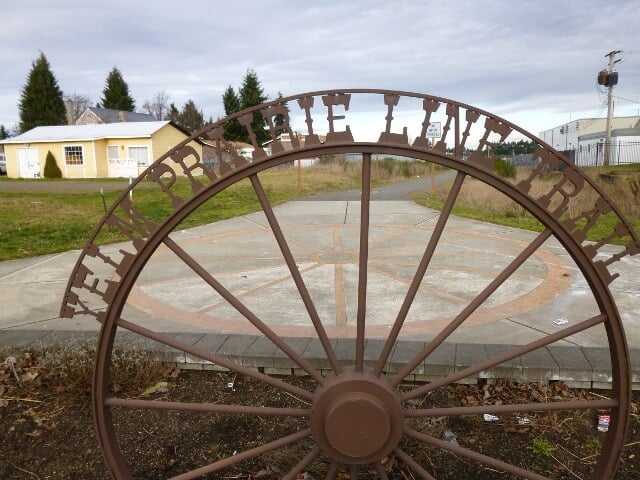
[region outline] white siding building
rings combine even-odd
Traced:
[[[540,138],[555,149],[564,153],[579,166],[603,165],[604,145],[606,134],[606,118],[591,118],[575,120],[539,133]],[[640,116],[632,116],[628,117],[612,117],[612,128],[610,164],[615,165],[622,163],[640,163]]]
[[[586,118],[572,121],[545,131],[539,133],[539,137],[545,142],[557,150],[562,151],[578,150],[579,137],[600,132],[606,131],[606,118]],[[612,129],[626,129],[640,127],[640,116],[632,116],[630,117],[616,117],[612,118]]]

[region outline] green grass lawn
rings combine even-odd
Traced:
[[[92,231],[99,223],[105,212],[101,193],[60,194],[46,193],[16,193],[0,192],[0,261],[77,249],[84,247]],[[261,173],[260,178],[272,204],[278,204],[292,199],[324,192],[360,188],[360,177],[356,168],[321,168],[315,170],[306,168],[302,177],[301,192],[296,191],[296,170],[278,170]],[[259,210],[260,206],[249,181],[244,180],[220,193],[186,218],[179,228],[186,228],[227,219]],[[138,189],[134,194],[134,206],[152,220],[164,220],[173,210],[166,196],[156,188]],[[97,243],[109,243],[126,240],[117,230],[103,229]],[[171,190],[184,198],[190,198],[192,194],[187,178],[180,178]],[[104,192],[106,203],[109,207],[119,196],[121,192]],[[403,178],[378,178],[372,182],[376,185],[397,181]]]

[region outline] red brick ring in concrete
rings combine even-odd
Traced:
[[[342,467],[352,474],[371,470],[386,479],[380,460],[390,455],[425,480],[433,478],[430,465],[418,465],[404,449],[408,442],[451,452],[459,457],[526,478],[545,478],[535,472],[482,454],[469,445],[458,446],[414,428],[417,419],[520,412],[610,410],[612,421],[590,479],[613,478],[622,450],[630,408],[630,372],[626,342],[620,317],[608,286],[616,277],[610,268],[624,256],[638,253],[640,242],[631,227],[600,189],[565,157],[515,125],[480,109],[447,99],[405,92],[368,90],[339,90],[308,93],[281,99],[234,114],[199,131],[153,163],[132,185],[133,199],[141,182],[153,185],[164,194],[168,206],[161,218],[149,218],[125,191],[103,218],[78,260],[63,301],[62,313],[65,317],[92,318],[102,324],[95,365],[93,400],[97,430],[107,466],[115,479],[130,479],[135,475],[118,440],[115,413],[132,409],[204,412],[209,415],[271,416],[283,424],[287,416],[301,419],[305,427],[262,444],[249,437],[245,448],[226,458],[203,458],[202,465],[173,477],[187,479],[233,467],[245,460],[297,444],[304,452],[282,476],[293,479],[306,468],[326,468],[325,478],[335,478]],[[362,188],[359,232],[357,296],[347,300],[357,305],[353,362],[339,360],[259,177],[262,172],[305,157],[360,154]],[[275,332],[259,312],[253,312],[169,235],[192,212],[224,190],[247,178],[254,190],[331,369],[323,375]],[[466,176],[474,178],[502,192],[536,217],[545,227],[478,295],[426,342],[424,349],[393,374],[384,370],[429,266]],[[401,388],[402,381],[459,327],[552,236],[564,247],[586,279],[598,309],[593,316],[572,323],[555,332],[424,385]],[[411,157],[444,166],[457,172],[445,204],[424,247],[424,253],[376,359],[365,363],[368,253],[372,154]],[[318,385],[310,391],[291,384],[288,378],[276,378],[144,326],[128,315],[124,305],[148,261],[160,246],[171,251],[204,282],[294,362]],[[610,399],[434,408],[426,400],[428,393],[591,328],[603,326],[607,336],[612,366],[613,391]],[[115,334],[122,329],[254,379],[299,399],[299,408],[248,406],[213,402],[191,403],[118,397],[109,386]],[[495,175],[488,151],[497,142],[525,138],[535,142],[534,165],[528,178],[513,180]],[[231,123],[243,125],[254,147],[250,158],[243,158],[225,136],[225,126]],[[115,229],[131,240],[119,252],[98,245],[104,232]],[[573,216],[568,206],[571,199],[584,190],[592,191],[590,213]],[[550,170],[560,172],[557,183],[546,192],[534,191],[531,181]],[[604,216],[616,220],[613,234],[593,241],[594,226]],[[618,253],[607,255],[605,245],[617,237],[624,245]],[[274,139],[267,148],[260,142],[265,130]],[[359,126],[376,124],[381,127],[371,135]],[[187,189],[179,187],[178,177],[186,177]]]

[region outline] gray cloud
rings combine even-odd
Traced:
[[[285,95],[319,89],[357,87],[388,88],[428,93],[456,99],[493,111],[506,117],[532,111],[537,123],[523,126],[537,133],[546,117],[551,128],[559,117],[578,113],[595,115],[602,104],[595,86],[596,73],[606,65],[604,55],[611,49],[624,49],[625,63],[619,64],[620,80],[617,95],[640,101],[640,52],[631,51],[640,43],[637,16],[639,1],[577,1],[555,2],[466,1],[452,2],[420,1],[318,1],[314,2],[260,1],[213,2],[131,1],[112,0],[106,9],[104,1],[8,1],[3,5],[2,52],[0,60],[0,122],[9,125],[18,120],[18,99],[32,62],[41,50],[46,54],[63,91],[87,94],[95,101],[100,97],[108,71],[116,64],[122,71],[139,106],[157,90],[165,90],[179,106],[191,97],[207,116],[222,116],[221,95],[228,85],[238,86],[247,67],[255,69],[267,93],[274,98],[279,90]],[[636,112],[633,104],[617,101],[617,112]]]

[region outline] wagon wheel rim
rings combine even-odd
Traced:
[[[490,367],[501,359],[505,361],[582,330],[603,323],[608,314],[604,313],[520,348],[515,351],[470,367],[438,383],[427,384],[402,395],[396,400],[384,398],[382,406],[380,399],[389,390],[383,388],[361,387],[362,383],[377,383],[399,332],[402,322],[396,320],[394,330],[391,334],[379,361],[371,371],[363,368],[364,328],[365,318],[360,314],[358,320],[360,327],[356,342],[356,362],[348,371],[335,357],[330,346],[326,346],[330,363],[340,374],[330,379],[334,382],[339,379],[344,388],[336,400],[330,401],[336,394],[325,380],[314,397],[305,397],[313,401],[313,409],[321,411],[311,415],[310,430],[285,441],[298,441],[311,434],[321,448],[313,450],[314,456],[324,453],[337,462],[356,465],[372,463],[393,451],[401,458],[406,458],[404,452],[398,449],[398,442],[402,434],[419,441],[451,451],[463,457],[482,462],[518,475],[531,476],[535,474],[525,470],[453,445],[410,429],[393,432],[370,431],[367,435],[380,437],[372,446],[354,449],[348,445],[358,445],[355,438],[342,445],[339,441],[344,431],[334,432],[332,427],[362,408],[376,417],[385,428],[402,420],[404,416],[410,417],[451,416],[485,413],[499,414],[513,410],[513,405],[498,407],[464,408],[412,410],[402,407],[402,401],[410,399]],[[110,358],[110,349],[116,329],[112,328],[101,333],[95,388],[96,413],[105,451],[112,451],[118,444],[111,427],[110,408],[114,406],[140,408],[140,404],[108,397],[105,384],[108,378],[108,364],[100,362]],[[501,277],[496,278],[493,285],[478,296],[436,340],[430,344],[420,357],[431,352],[475,310],[475,304],[479,305],[521,264],[535,252],[550,235],[551,230],[545,230],[526,248]],[[521,414],[546,408],[555,410],[611,408],[614,412],[610,437],[616,437],[616,417],[626,417],[627,404],[622,397],[609,400],[561,403],[549,405],[530,404],[516,407]],[[120,302],[116,298],[107,313],[105,323],[113,316],[113,325],[128,329],[144,336],[153,337],[153,333],[119,318],[126,296]],[[129,478],[122,470],[126,464],[120,454],[116,453],[108,461],[113,471],[122,478]],[[416,362],[409,364],[394,376],[389,383],[394,388],[416,367]],[[435,230],[443,230],[455,196],[451,195]],[[162,236],[162,242],[185,260],[186,252],[166,236]],[[610,443],[604,446],[601,462],[605,465],[607,459],[618,456]],[[366,241],[362,241],[360,247],[360,263],[366,270],[367,260]],[[458,191],[467,173],[459,172],[451,191]],[[264,198],[257,174],[251,178],[259,196]],[[364,218],[368,217],[368,198],[366,188],[362,204]],[[437,245],[438,237],[436,233],[432,246],[427,244],[425,260]],[[611,308],[608,315],[617,317],[613,301],[602,302]],[[365,238],[368,226],[364,221],[361,225],[361,239]],[[600,475],[600,470],[607,471],[609,464],[599,468],[594,478],[607,478]],[[158,341],[170,345],[171,339],[156,337]],[[191,351],[208,360],[215,360],[201,352]],[[263,205],[271,218],[272,214],[265,198]],[[425,475],[418,465],[410,465],[419,474]],[[365,302],[366,291],[359,294],[359,302]],[[235,367],[240,373],[251,374],[246,369]],[[278,230],[277,219],[272,218],[273,226]],[[411,300],[409,295],[404,306],[410,306]],[[361,272],[360,278],[366,279],[366,272]],[[159,408],[148,403],[145,408]],[[219,468],[227,464],[221,463],[212,468]],[[364,306],[360,304],[359,312],[364,312]],[[326,394],[321,394],[324,389],[332,390]],[[275,382],[277,387],[284,387],[280,382]],[[414,278],[418,279],[422,276],[418,272]],[[366,289],[366,281],[359,288]],[[202,407],[189,405],[194,410]],[[366,171],[363,180],[368,183]],[[237,180],[249,176],[248,172]],[[303,392],[290,390],[298,395]],[[175,346],[186,348],[185,344]],[[427,267],[428,259],[422,267]],[[175,404],[174,408],[184,408]],[[281,229],[277,235],[282,236]],[[269,379],[260,377],[264,381]]]
[[[274,166],[314,153],[314,149],[280,155],[258,164],[250,164],[231,173],[183,205],[151,235],[121,278],[105,313],[97,317],[102,323],[96,358],[93,401],[99,438],[109,470],[117,478],[132,478],[117,441],[111,411],[111,407],[205,410],[234,414],[234,405],[216,407],[206,404],[154,405],[110,397],[108,391],[110,362],[116,330],[122,328],[177,348],[308,399],[313,404],[310,410],[287,411],[274,409],[273,415],[310,416],[310,428],[240,454],[233,460],[225,459],[186,473],[175,478],[193,478],[290,443],[311,437],[317,444],[289,473],[287,478],[293,478],[318,456],[324,453],[331,461],[328,477],[336,473],[338,464],[351,465],[352,471],[357,472],[358,465],[372,463],[392,452],[421,478],[434,478],[399,447],[399,439],[406,437],[527,478],[545,478],[534,473],[429,436],[406,427],[396,428],[403,419],[439,415],[461,416],[480,413],[479,409],[468,407],[444,409],[409,409],[404,402],[469,375],[598,325],[605,325],[612,359],[614,396],[609,400],[557,403],[543,407],[538,404],[482,408],[484,413],[529,412],[543,410],[612,409],[612,421],[593,478],[606,478],[615,471],[626,430],[629,407],[629,372],[624,335],[619,315],[607,286],[583,250],[548,212],[492,174],[471,164],[462,165],[441,154],[373,144],[317,146],[318,153],[342,153],[358,151],[363,154],[357,327],[355,363],[346,367],[338,361],[304,284],[297,270],[293,256],[261,185],[257,174]],[[291,351],[286,353],[319,383],[316,392],[302,391],[290,385],[176,341],[121,318],[122,311],[134,282],[157,247],[162,243],[175,253],[219,293],[220,286],[168,236],[175,226],[201,204],[229,186],[245,178],[250,179],[302,297],[334,373],[325,380]],[[464,180],[468,176],[476,178],[506,194],[530,212],[547,228],[486,288],[412,361],[387,381],[380,376],[399,335],[418,286],[422,280]],[[397,387],[416,365],[430,354],[523,263],[552,235],[560,241],[587,278],[600,310],[600,314],[548,336],[434,382],[406,392],[398,392]],[[423,159],[455,169],[458,173],[425,252],[378,361],[372,369],[364,366],[364,352],[370,194],[371,153],[391,153]],[[373,440],[367,445],[357,445],[361,437],[340,438],[345,434],[337,425],[360,410],[378,419],[384,428],[370,431]],[[281,348],[286,348],[259,318],[248,319]],[[229,298],[243,308],[242,303],[231,294]]]

